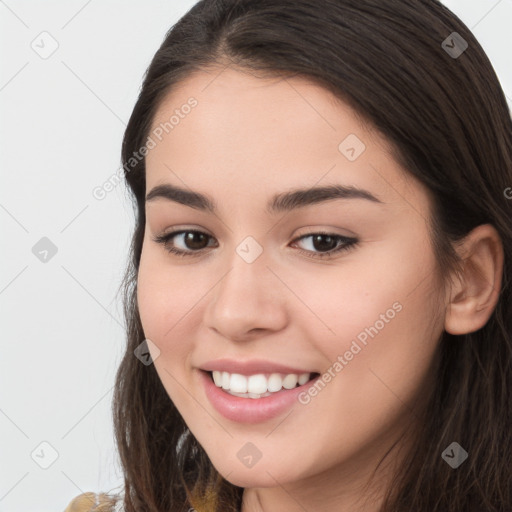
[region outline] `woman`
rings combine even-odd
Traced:
[[[128,345],[116,378],[113,419],[125,480],[123,497],[90,495],[70,504],[70,510],[91,510],[100,503],[126,511],[272,511],[457,512],[512,511],[511,458],[512,320],[510,278],[512,247],[512,124],[505,97],[489,61],[469,29],[439,1],[372,0],[201,0],[171,29],[149,68],[123,140],[122,161],[137,210],[131,257],[125,280]]]

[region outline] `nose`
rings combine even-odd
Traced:
[[[236,341],[250,340],[265,333],[278,331],[284,328],[288,322],[286,302],[289,298],[286,293],[285,288],[273,272],[267,267],[268,261],[262,255],[252,263],[247,263],[236,252],[230,262],[231,266],[209,294],[210,300],[205,310],[204,321],[207,327],[228,339]]]

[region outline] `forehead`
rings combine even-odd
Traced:
[[[147,190],[161,182],[182,185],[214,195],[228,184],[231,191],[235,188],[243,195],[263,188],[278,191],[291,187],[340,183],[370,189],[385,202],[415,201],[419,208],[429,208],[421,184],[399,166],[392,156],[391,147],[383,136],[360,118],[349,106],[324,88],[305,78],[258,77],[228,67],[197,71],[172,89],[163,100],[154,117],[150,133],[157,144],[146,156]]]
[[[161,103],[153,120],[152,129],[169,121],[171,115],[180,111],[192,97],[198,102],[190,115],[180,116],[180,125],[192,128],[197,135],[216,133],[218,140],[229,136],[243,141],[247,147],[251,143],[265,142],[265,147],[269,150],[273,139],[269,136],[279,133],[280,138],[294,140],[307,136],[311,146],[323,141],[325,147],[336,148],[341,138],[352,130],[362,138],[380,145],[383,151],[389,151],[389,144],[369,125],[363,125],[356,113],[346,104],[326,89],[306,78],[259,77],[246,70],[237,70],[229,68],[212,68],[196,71],[174,86]],[[172,130],[172,137],[177,140],[180,132],[177,125]]]

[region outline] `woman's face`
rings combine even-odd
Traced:
[[[146,224],[138,281],[138,300],[142,324],[163,386],[217,469],[233,484],[244,487],[297,486],[312,478],[356,479],[376,464],[408,422],[414,423],[438,339],[443,329],[443,296],[435,285],[435,260],[428,233],[429,203],[425,190],[412,176],[407,177],[387,151],[385,140],[361,124],[354,112],[324,89],[303,79],[262,79],[231,69],[195,73],[167,96],[156,115],[148,141],[146,197]],[[182,231],[160,244],[153,239],[177,231]],[[239,393],[251,392],[253,397],[233,395],[221,386]],[[187,252],[183,257],[169,252],[172,248]]]

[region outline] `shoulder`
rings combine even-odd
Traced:
[[[101,493],[99,494],[91,492],[87,492],[75,497],[67,506],[64,512],[122,512],[122,502],[120,496],[114,496]]]

